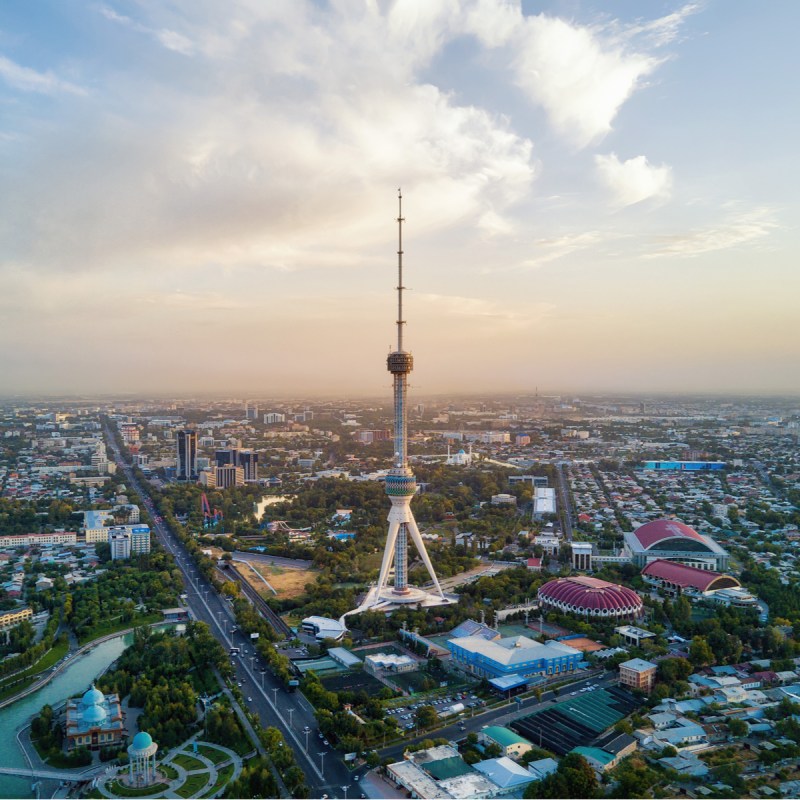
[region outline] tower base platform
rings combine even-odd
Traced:
[[[368,611],[388,613],[403,608],[427,608],[454,604],[458,602],[458,596],[447,594],[443,597],[437,593],[433,593],[421,588],[409,586],[408,591],[402,594],[394,593],[392,587],[385,587],[380,593],[377,586],[372,586],[367,593],[357,608],[345,613],[339,620],[343,625],[345,617]]]

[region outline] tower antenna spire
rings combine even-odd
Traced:
[[[402,195],[401,188],[398,188],[398,216],[397,220],[398,226],[398,284],[397,288],[398,294],[398,308],[397,331],[398,341],[397,352],[403,352],[403,326],[406,322],[403,318],[403,292],[405,288],[403,285],[403,256],[402,233],[402,225],[404,221],[402,214]]]

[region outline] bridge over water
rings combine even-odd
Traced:
[[[91,780],[101,774],[103,770],[94,769],[78,773],[74,771],[62,771],[41,769],[0,767],[0,774],[10,775],[27,778],[33,778],[75,782],[81,782]]]

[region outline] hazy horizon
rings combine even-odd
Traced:
[[[548,393],[590,393],[785,396],[800,395],[800,340],[795,331],[798,299],[797,105],[787,101],[800,59],[793,38],[800,16],[798,4],[731,4],[720,1],[605,4],[596,0],[383,0],[198,3],[182,0],[161,4],[46,0],[0,5],[0,168],[7,191],[0,193],[0,387],[3,396],[180,394],[383,397],[391,391],[384,359],[394,339],[398,186],[403,188],[407,347],[415,356],[411,398],[437,394]]]

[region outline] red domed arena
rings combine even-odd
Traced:
[[[542,608],[588,617],[616,619],[637,619],[643,615],[643,603],[638,594],[632,589],[595,578],[583,576],[556,579],[548,582],[539,589],[538,598]]]

